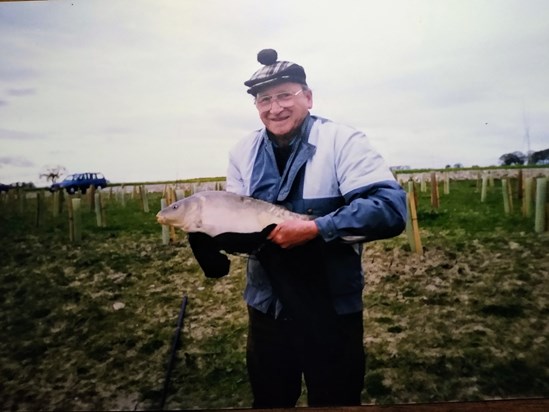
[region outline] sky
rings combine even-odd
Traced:
[[[101,172],[113,183],[169,180],[226,175],[229,149],[239,140],[262,125],[252,99],[243,83],[261,66],[255,58],[262,48],[276,48],[279,58],[304,66],[314,99],[311,113],[354,127],[366,133],[390,166],[442,168],[447,165],[480,166],[496,165],[502,153],[536,151],[549,148],[549,0],[279,0],[275,1],[247,0],[53,0],[49,1],[0,2],[0,183],[31,182],[41,187],[50,184],[38,176],[48,167],[63,166],[69,172]]]

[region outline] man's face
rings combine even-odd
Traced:
[[[302,91],[302,84],[288,82],[267,88],[258,93],[256,97],[256,105],[258,109],[260,118],[268,130],[274,135],[281,138],[288,137],[294,133],[299,127],[312,107],[312,92],[308,89]],[[262,109],[259,103],[266,96],[271,96],[271,103],[270,108]],[[288,99],[282,99],[277,100],[275,96],[287,97],[290,93],[292,96]]]

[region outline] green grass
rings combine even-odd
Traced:
[[[150,213],[143,212],[140,202],[128,196],[125,207],[106,197],[107,227],[97,228],[95,216],[84,199],[82,220],[83,234],[80,244],[69,243],[67,212],[53,218],[50,198],[45,198],[43,215],[37,228],[35,200],[0,199],[0,330],[4,331],[0,346],[0,408],[4,410],[53,409],[150,409],[158,406],[182,295],[190,297],[166,407],[174,408],[250,407],[251,399],[245,368],[246,310],[241,296],[244,286],[244,258],[232,257],[231,275],[218,281],[204,278],[181,231],[173,244],[162,246],[160,228],[154,217],[160,205],[160,194],[149,194]],[[366,277],[364,322],[368,364],[363,402],[368,403],[424,402],[512,397],[549,396],[549,332],[548,234],[534,234],[533,219],[520,216],[517,197],[513,214],[504,215],[498,180],[482,204],[474,181],[452,182],[450,195],[440,194],[440,208],[432,209],[428,192],[419,193],[419,223],[425,255],[411,253],[405,235],[367,245],[364,254]],[[112,305],[123,303],[121,310]]]

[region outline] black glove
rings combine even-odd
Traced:
[[[207,278],[219,278],[229,274],[230,261],[226,255],[220,252],[218,244],[214,238],[206,234],[197,232],[197,233],[188,233],[188,239],[193,253],[204,273]]]

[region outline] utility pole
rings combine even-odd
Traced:
[[[526,145],[527,149],[526,156],[526,163],[527,165],[531,163],[531,150],[530,141],[529,128],[530,130],[529,123],[524,107],[523,109],[523,114],[524,132],[525,130],[524,138]]]

